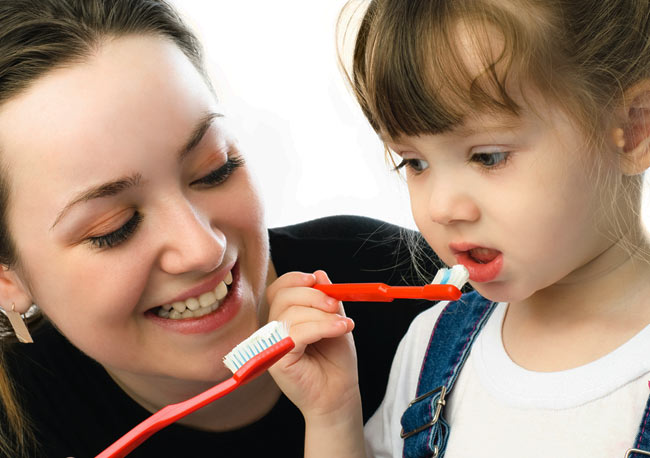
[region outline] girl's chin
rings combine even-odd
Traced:
[[[506,302],[504,303],[518,302],[526,299],[531,296],[531,294],[527,294],[520,291],[516,291],[505,282],[477,283],[470,281],[470,283],[475,290],[483,297],[494,302]]]

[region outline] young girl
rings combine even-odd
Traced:
[[[264,224],[261,202],[243,153],[229,128],[204,70],[198,41],[170,6],[162,0],[4,0],[0,2],[0,307],[0,400],[0,457],[92,457],[161,407],[192,397],[232,375],[222,362],[223,356],[268,320],[270,305],[263,294],[279,273],[326,269],[333,281],[410,282],[406,251],[400,249],[399,228],[368,219],[338,216],[268,231]],[[130,455],[135,457],[196,456],[303,456],[303,429],[340,419],[336,412],[296,410],[282,394],[276,382],[266,374],[154,435]],[[393,304],[362,304],[347,309],[360,330],[356,343],[360,361],[359,382],[368,413],[378,406],[392,356],[417,304],[391,320]],[[312,299],[327,312],[307,317],[308,329],[296,327],[297,352],[309,341],[316,369],[335,368],[343,362],[323,360],[331,344],[351,347],[351,323],[336,303],[311,287]],[[338,443],[320,435],[307,445],[335,457]],[[308,287],[328,279],[319,272],[285,276]],[[354,382],[351,399],[357,409],[360,395]],[[23,319],[28,322],[33,343],[25,345],[15,340],[30,341]],[[348,419],[359,431],[362,420],[359,415]],[[382,327],[381,338],[373,336],[377,319]],[[344,361],[351,369],[356,361],[351,357]],[[283,305],[282,296],[272,302]]]
[[[435,1],[401,2],[374,0],[369,3],[356,40],[351,79],[365,114],[406,173],[414,218],[423,236],[446,264],[464,264],[470,272],[470,282],[481,296],[471,294],[455,304],[436,306],[417,318],[398,349],[384,403],[366,426],[366,436],[372,456],[516,456],[539,457],[557,456],[622,457],[631,446],[650,452],[649,394],[650,362],[646,352],[650,341],[650,249],[640,217],[642,176],[650,161],[650,3],[644,1]],[[409,405],[420,394],[427,397]]]
[[[561,1],[507,0],[411,1],[373,0],[368,3],[356,39],[350,78],[364,113],[406,175],[414,218],[423,236],[446,264],[464,264],[470,272],[470,284],[477,290],[455,303],[437,305],[416,318],[396,353],[384,402],[365,427],[369,455],[385,457],[614,457],[650,455],[650,325],[650,247],[640,218],[642,177],[650,162],[650,2],[607,0]]]

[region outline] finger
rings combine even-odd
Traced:
[[[290,272],[282,275],[269,286],[266,291],[266,295],[269,303],[273,302],[274,299],[277,292],[283,289],[294,287],[309,287],[315,284],[316,279],[314,274],[299,272]]]
[[[332,283],[329,278],[326,272],[322,270],[318,270],[314,272],[314,274],[316,280],[316,284],[330,284]],[[341,301],[337,301],[337,308],[336,313],[341,315],[346,316],[343,304]]]
[[[312,308],[329,313],[335,313],[339,311],[340,307],[339,302],[320,291],[310,287],[295,287],[280,290],[275,294],[274,301],[270,303],[269,320],[277,319],[285,314],[286,310],[292,307]]]
[[[336,322],[340,322],[345,324],[344,329],[336,330],[334,334],[320,333],[313,334],[315,339],[334,337],[344,334],[353,330],[354,326],[354,322],[349,318],[338,314],[325,312],[317,309],[299,306],[294,306],[286,310],[285,313],[277,318],[290,324],[289,333],[293,338],[296,330],[304,329],[308,329],[314,332],[320,329],[322,331],[337,326]],[[309,338],[305,339],[303,334],[297,334],[302,343],[308,344],[315,341]]]
[[[307,307],[300,305],[292,305],[287,308],[281,313],[275,316],[274,320],[285,321],[291,324],[298,324],[306,322],[313,322],[329,320],[333,317],[342,316],[340,317],[348,318],[334,312],[325,311],[312,307]]]
[[[338,315],[328,314],[324,319],[313,321],[308,321],[292,324],[289,333],[295,343],[295,348],[290,352],[296,355],[302,355],[306,347],[324,339],[336,338],[351,332],[354,327],[354,322],[349,318]]]
[[[313,273],[316,281],[316,284],[330,284],[332,283],[328,276],[326,272],[322,270],[318,270]]]

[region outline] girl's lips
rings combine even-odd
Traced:
[[[494,280],[499,274],[503,266],[503,256],[500,252],[488,262],[479,262],[473,257],[471,255],[469,250],[459,251],[457,250],[453,250],[458,263],[463,265],[469,270],[470,280],[477,282],[488,282]],[[473,247],[470,249],[477,248],[479,247]]]

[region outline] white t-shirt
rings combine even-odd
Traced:
[[[444,415],[451,427],[445,458],[493,457],[504,458],[555,458],[559,457],[622,458],[626,450],[633,446],[650,392],[650,325],[645,328],[622,346],[604,357],[583,366],[559,372],[535,372],[524,369],[512,362],[503,347],[501,330],[507,304],[497,306],[475,342],[466,363],[447,400]],[[403,441],[400,437],[400,419],[408,404],[415,396],[419,372],[433,326],[446,303],[441,303],[424,312],[415,319],[399,346],[393,364],[385,398],[378,410],[369,420],[365,429],[368,457],[402,457]]]

